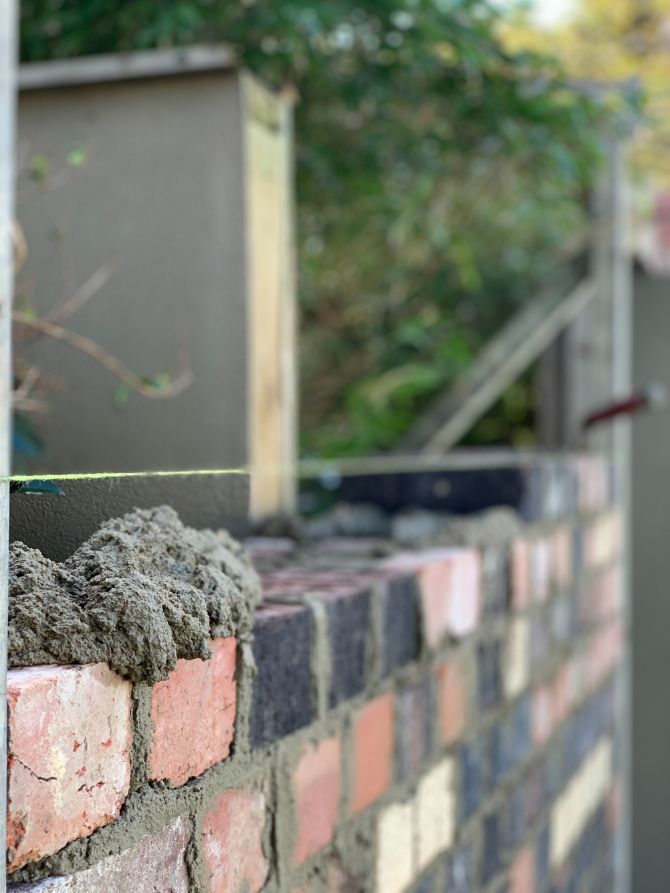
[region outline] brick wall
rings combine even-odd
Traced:
[[[181,660],[168,679],[152,686],[121,680],[105,664],[18,669],[9,673],[9,863],[12,893],[92,893],[131,890],[135,893],[253,893],[260,890],[311,893],[474,891],[609,893],[621,889],[617,872],[623,785],[621,774],[621,666],[626,640],[622,583],[622,518],[611,501],[608,470],[599,460],[564,461],[572,497],[557,504],[551,485],[534,518],[507,544],[401,551],[387,542],[339,539],[299,549],[286,540],[263,540],[251,544],[264,580],[265,597],[249,640],[215,639],[210,661]]]

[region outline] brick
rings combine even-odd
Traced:
[[[388,790],[392,782],[393,774],[394,718],[394,698],[388,692],[365,705],[353,717],[353,762],[351,784],[351,808],[354,813],[361,812],[374,802]]]
[[[589,567],[595,568],[604,566],[620,554],[623,543],[623,522],[621,512],[616,510],[602,515],[591,524],[585,531],[585,559]]]
[[[534,849],[530,846],[525,846],[515,858],[511,867],[508,893],[535,893],[536,888],[535,883],[535,854]]]
[[[572,560],[572,533],[569,527],[565,526],[557,529],[551,536],[551,578],[554,585],[559,589],[565,589],[571,584],[573,571]]]
[[[262,746],[308,725],[314,717],[314,703],[312,679],[312,652],[314,640],[314,623],[311,611],[305,606],[276,605],[271,607],[265,606],[258,610],[253,629],[253,653],[257,670],[254,679],[249,732],[253,747]]]
[[[502,815],[497,811],[484,816],[482,823],[482,848],[481,879],[482,885],[486,885],[500,870],[505,847],[504,836],[504,824]]]
[[[455,658],[438,665],[435,672],[436,676],[437,696],[440,736],[442,743],[449,746],[460,737],[469,719],[470,705],[469,689],[470,685],[464,660],[460,658]]]
[[[483,549],[482,562],[482,573],[484,600],[484,613],[489,616],[499,616],[504,615],[508,608],[510,601],[510,590],[509,549],[499,547],[488,547]]]
[[[305,744],[292,774],[292,784],[296,816],[296,837],[293,854],[293,862],[298,865],[329,843],[333,838],[338,818],[341,787],[341,746],[338,738],[330,738],[315,744]]]
[[[209,660],[180,660],[168,679],[158,683],[152,688],[151,717],[153,728],[149,756],[150,776],[151,780],[167,780],[177,787],[229,756],[234,735],[236,711],[236,639],[231,637],[210,641],[212,655]]]
[[[550,739],[553,729],[553,705],[552,690],[549,684],[535,687],[532,697],[532,734],[534,746],[541,747]]]
[[[475,887],[474,872],[474,859],[473,846],[469,844],[461,844],[450,853],[446,863],[446,893],[472,893]],[[438,888],[439,893],[443,893],[444,888]]]
[[[414,873],[413,834],[413,807],[411,802],[403,804],[392,804],[380,812],[377,819],[377,841],[376,890],[380,893],[401,893],[411,883]]]
[[[477,649],[477,670],[479,704],[480,710],[485,711],[497,706],[501,700],[503,690],[502,667],[502,648],[501,643],[498,639],[480,644]]]
[[[536,888],[541,890],[545,889],[548,884],[550,875],[550,860],[549,856],[550,844],[550,831],[549,824],[544,824],[536,840],[535,847],[535,859],[534,872]]]
[[[512,543],[510,561],[511,585],[511,603],[513,608],[520,611],[528,607],[531,602],[531,591],[532,587],[531,576],[531,548],[528,540],[518,539]]]
[[[533,541],[531,553],[531,579],[532,595],[535,601],[540,602],[545,602],[548,598],[550,594],[551,585],[551,552],[550,541],[543,539]]]
[[[268,876],[269,866],[263,851],[263,839],[266,811],[265,797],[262,791],[250,789],[228,789],[218,795],[203,820],[203,848],[207,877],[211,893],[258,893],[263,887]]]
[[[370,591],[364,590],[338,595],[324,595],[321,599],[327,613],[328,636],[330,648],[330,678],[328,698],[329,706],[332,708],[362,692],[365,688],[366,683],[370,634]]]
[[[604,800],[610,785],[612,774],[612,751],[611,742],[603,738],[584,761],[554,805],[551,812],[550,849],[551,866],[555,869],[561,866],[599,804]]]
[[[8,867],[12,870],[57,851],[70,841],[86,836],[118,817],[129,788],[131,732],[131,685],[112,672],[104,663],[79,667],[50,666],[10,671],[8,675],[9,746],[8,773],[7,853]]]
[[[418,870],[421,871],[443,851],[449,848],[453,841],[455,826],[454,769],[451,759],[444,759],[422,777],[419,782],[415,799],[415,812]]]
[[[92,867],[69,875],[55,877],[29,884],[9,885],[7,893],[111,893],[115,891],[132,891],[136,893],[155,893],[159,890],[174,893],[189,893],[189,881],[186,860],[186,851],[190,837],[190,825],[186,818],[180,817],[158,833],[146,836],[135,846],[116,855],[105,858]]]
[[[426,676],[416,684],[403,686],[398,690],[396,698],[396,733],[397,737],[398,777],[402,781],[415,774],[429,757],[431,750],[433,722],[432,692],[430,682],[430,677]]]
[[[385,678],[395,670],[417,659],[420,652],[420,620],[418,584],[414,574],[390,578],[386,585],[382,603],[382,674]]]
[[[530,621],[526,618],[517,617],[512,619],[508,629],[505,645],[504,656],[504,687],[505,695],[508,699],[516,696],[522,692],[529,682],[530,664]]]
[[[485,792],[485,754],[481,740],[475,740],[464,744],[460,747],[458,756],[459,762],[460,797],[461,819],[467,819],[478,809]]]

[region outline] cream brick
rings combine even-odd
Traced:
[[[530,652],[530,625],[528,619],[516,617],[512,622],[507,637],[504,662],[504,680],[505,694],[507,698],[512,698],[518,695],[525,689],[529,682]]]
[[[413,814],[413,803],[391,804],[379,814],[377,824],[377,849],[376,888],[379,893],[402,893],[412,881],[414,873]]]
[[[446,758],[422,777],[418,786],[415,802],[415,810],[417,845],[418,871],[422,870],[438,855],[451,846],[454,834],[455,812],[454,785],[454,769],[452,760]]]
[[[602,739],[596,747],[585,760],[579,770],[572,778],[554,805],[550,818],[551,864],[554,869],[562,865],[599,803],[604,800],[609,790],[612,774],[612,745],[610,739]]]

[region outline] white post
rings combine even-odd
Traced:
[[[6,700],[8,561],[9,515],[9,485],[6,480],[10,473],[11,379],[11,332],[12,254],[11,226],[14,210],[14,136],[16,87],[15,83],[16,63],[16,0],[0,0],[0,476],[5,480],[0,483],[0,839],[6,840],[7,705]],[[6,889],[6,858],[0,859],[0,890]]]

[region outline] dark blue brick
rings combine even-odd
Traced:
[[[530,628],[530,659],[531,667],[536,667],[542,664],[547,658],[549,654],[549,638],[547,629],[545,623],[544,616],[540,613],[536,613],[531,617]]]
[[[490,776],[491,784],[494,786],[500,785],[511,768],[512,763],[510,751],[510,743],[506,725],[501,721],[495,723],[489,731],[488,742],[489,756]]]
[[[336,596],[323,596],[323,602],[327,614],[328,632],[330,648],[331,674],[328,696],[329,706],[332,707],[361,693],[366,688],[370,631],[370,604],[371,598],[369,590],[356,593]]]
[[[480,741],[472,741],[461,746],[459,754],[461,805],[461,814],[463,818],[467,818],[473,814],[479,806],[485,791],[485,759],[484,750]]]
[[[482,826],[481,883],[485,886],[497,874],[502,867],[505,847],[504,830],[504,821],[501,813],[497,811],[488,814],[483,818]]]
[[[535,886],[539,889],[544,889],[549,882],[550,872],[550,833],[548,825],[544,825],[539,834],[535,846]]]
[[[509,844],[512,849],[518,849],[521,843],[527,834],[528,828],[525,821],[524,806],[524,787],[523,782],[519,782],[511,791],[508,797],[506,807],[506,821]]]
[[[500,702],[502,694],[501,655],[501,644],[499,640],[495,640],[479,645],[478,650],[478,684],[480,709],[485,711],[494,707]]]
[[[404,780],[417,772],[430,755],[433,736],[433,718],[435,714],[430,676],[425,676],[420,682],[400,688],[396,697],[396,722],[398,775],[400,780]]]
[[[475,887],[474,854],[472,844],[462,844],[454,849],[449,855],[446,860],[444,880],[446,884],[441,888],[446,893],[472,893]]]
[[[253,746],[262,746],[309,724],[314,718],[311,663],[314,634],[312,612],[308,607],[279,605],[261,608],[257,613],[253,629],[253,655],[258,669],[254,678],[250,722],[250,738]]]
[[[513,706],[506,722],[506,729],[509,742],[510,767],[515,768],[521,764],[530,753],[532,746],[531,713],[531,698],[527,695],[518,699]]]
[[[508,610],[511,594],[511,583],[509,563],[509,549],[491,547],[485,550],[483,563],[484,569],[484,611],[487,616],[498,616],[503,614]]]
[[[419,603],[416,578],[412,575],[394,578],[388,582],[383,600],[382,615],[382,632],[383,636],[382,653],[382,672],[385,677],[398,668],[418,659],[420,649],[420,628]]]

